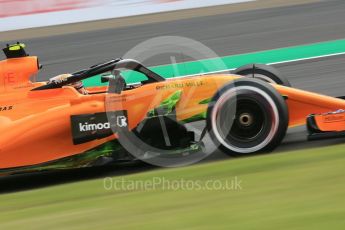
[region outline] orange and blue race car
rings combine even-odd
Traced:
[[[345,100],[296,89],[271,66],[253,64],[239,68],[230,74],[212,74],[174,79],[166,79],[135,60],[123,59],[111,60],[71,74],[55,77],[46,82],[35,82],[34,77],[41,67],[37,57],[27,55],[24,44],[17,43],[3,49],[7,58],[0,63],[0,174],[8,174],[97,166],[111,163],[126,162],[148,158],[167,158],[178,155],[182,158],[201,153],[204,148],[203,137],[207,134],[218,148],[229,155],[242,156],[271,151],[280,144],[286,133],[287,128],[307,124],[310,139],[345,135],[345,112],[340,108],[345,108]],[[195,133],[187,128],[187,124],[197,121],[205,121],[205,128],[200,138],[196,138]],[[96,76],[100,76],[100,81],[109,82],[109,86],[84,87],[81,81]],[[123,74],[133,71],[145,76],[145,80],[134,84],[128,84]]]

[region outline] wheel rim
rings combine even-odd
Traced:
[[[255,139],[260,133],[262,131],[265,124],[265,114],[262,108],[256,103],[251,100],[247,99],[242,99],[237,101],[235,118],[233,125],[230,130],[229,135],[232,138],[243,141],[249,141]]]
[[[218,142],[226,148],[234,152],[246,154],[259,151],[267,145],[273,138],[278,128],[279,120],[278,110],[272,98],[264,91],[258,88],[249,86],[241,86],[231,89],[226,92],[218,99],[213,108],[211,116],[211,120],[212,130]],[[249,113],[249,119],[253,119],[251,125],[247,124],[247,119],[246,125],[242,124],[239,125],[241,118],[248,116]],[[237,107],[235,112],[230,112],[232,117],[229,119],[222,119],[219,117],[226,117],[228,108]],[[250,97],[241,98],[239,91],[245,92],[249,92]],[[247,109],[249,103],[256,104],[256,106],[251,106],[251,109]],[[265,106],[261,106],[259,102],[264,102]],[[250,132],[244,132],[245,129],[250,130]],[[257,98],[253,97],[254,93]],[[257,135],[261,135],[259,139]],[[266,114],[270,116],[263,116]],[[231,103],[225,103],[231,101]]]

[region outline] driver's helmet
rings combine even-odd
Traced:
[[[68,85],[71,86],[75,88],[78,92],[84,95],[87,95],[88,93],[84,86],[82,81],[77,81],[79,82],[72,83]],[[57,76],[56,76],[50,79],[49,82],[55,82],[60,83],[58,82],[63,82],[68,78],[72,76],[71,74],[62,74]]]

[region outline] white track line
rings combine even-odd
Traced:
[[[317,59],[331,57],[336,56],[345,55],[345,52],[341,52],[332,54],[325,55],[321,55],[312,57],[296,59],[289,60],[285,61],[277,62],[267,63],[267,65],[276,65],[280,64],[297,62],[301,61]],[[207,75],[211,74],[228,72],[236,69],[237,68],[233,68],[229,69],[215,71],[211,71],[211,72],[195,74],[187,75],[176,77],[168,78],[171,79],[176,79],[188,77],[199,76]],[[344,63],[345,65],[345,60]],[[180,62],[179,64],[181,64]],[[248,64],[250,64],[249,62]]]

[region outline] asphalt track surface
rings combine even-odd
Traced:
[[[345,38],[345,1],[341,0],[333,1],[329,0],[300,6],[292,6],[235,13],[227,15],[219,15],[168,22],[114,29],[57,36],[40,39],[33,39],[24,41],[29,45],[30,53],[38,55],[45,67],[40,76],[42,80],[60,73],[71,72],[114,57],[120,57],[135,45],[149,38],[165,35],[183,36],[198,40],[215,51],[220,56],[244,53],[331,40]],[[333,96],[345,95],[345,55],[283,64],[277,66],[295,87]],[[152,169],[150,166],[123,166],[98,169],[71,170],[63,172],[15,176],[0,179],[0,193],[5,193],[30,189],[106,176],[125,175]],[[337,144],[344,143],[344,139],[338,139],[307,142],[305,127],[297,127],[289,131],[282,144],[275,152]],[[206,161],[228,159],[222,152],[209,157]],[[154,59],[147,63],[154,65],[158,64],[169,63],[170,60]]]

